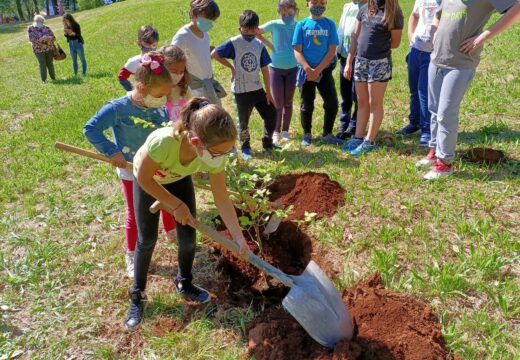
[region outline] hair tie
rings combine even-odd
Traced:
[[[161,66],[163,62],[163,58],[161,57],[153,56],[153,57],[148,54],[146,54],[141,57],[140,61],[141,65],[145,67],[150,68],[153,73],[156,74],[161,74],[162,70]]]
[[[209,102],[205,100],[204,100],[198,103],[198,110],[199,110],[205,106],[209,105]]]

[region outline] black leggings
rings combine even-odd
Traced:
[[[146,287],[147,275],[153,252],[157,241],[158,235],[159,213],[153,214],[149,211],[149,207],[155,202],[155,199],[143,190],[139,185],[135,178],[133,190],[135,216],[138,229],[138,240],[135,254],[134,275],[134,291],[144,291]],[[196,233],[195,229],[188,225],[182,225],[177,222],[176,227],[178,243],[178,257],[179,269],[177,277],[180,281],[184,281],[191,282],[192,278],[191,272],[195,253],[196,243]],[[163,185],[168,191],[186,204],[194,218],[196,215],[196,204],[194,188],[191,177],[189,176],[176,182]]]

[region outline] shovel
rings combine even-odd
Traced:
[[[80,148],[60,142],[55,142],[55,148],[77,154],[83,156],[98,160],[109,163],[111,163],[110,158],[99,153],[84,149]],[[274,213],[270,218],[264,230],[264,235],[270,234],[276,231],[281,223],[282,220],[283,219]],[[199,184],[195,181],[194,186],[200,189],[211,190],[210,184]],[[270,202],[270,206],[276,209],[281,208],[281,204]],[[132,171],[134,165],[130,162],[126,162],[126,169]],[[241,197],[241,195],[237,192],[227,190],[229,194],[234,196]]]
[[[353,323],[340,295],[332,283],[315,262],[311,260],[302,274],[297,276],[293,275],[288,275],[261,259],[250,251],[240,256],[266,274],[273,277],[291,289],[282,302],[284,307],[300,324],[312,338],[320,344],[328,348],[333,348],[338,341],[352,338],[354,328]],[[195,220],[194,228],[234,253],[239,254],[238,245],[212,228]],[[149,208],[152,213],[156,213],[162,209],[171,213],[173,212],[157,201]]]

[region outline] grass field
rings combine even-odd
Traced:
[[[4,163],[0,171],[0,358],[68,359],[165,358],[188,359],[237,359],[245,353],[244,324],[255,315],[249,308],[211,307],[201,310],[188,309],[173,291],[169,277],[175,264],[175,244],[160,241],[154,259],[157,270],[148,283],[150,300],[142,330],[130,335],[123,332],[121,325],[126,315],[129,280],[124,278],[124,205],[114,168],[53,150],[53,142],[61,141],[89,148],[81,130],[85,122],[107,101],[124,94],[115,76],[126,59],[136,54],[135,33],[139,25],[151,22],[158,28],[164,45],[187,19],[187,0],[131,0],[76,14],[84,34],[89,71],[85,79],[73,78],[70,59],[56,64],[58,81],[41,85],[37,62],[27,41],[26,25],[0,26],[0,157]],[[416,145],[417,139],[399,139],[391,146],[383,146],[362,159],[353,159],[330,145],[300,149],[298,144],[275,158],[256,158],[251,165],[269,169],[274,175],[312,170],[327,173],[347,189],[346,204],[335,217],[311,226],[313,237],[342,256],[343,271],[336,283],[343,288],[378,270],[389,288],[430,301],[442,319],[444,336],[453,350],[464,359],[520,359],[520,62],[518,58],[520,27],[516,26],[487,45],[476,77],[462,104],[458,152],[484,145],[503,150],[509,159],[493,167],[464,162],[460,157],[456,160],[457,174],[446,181],[423,183],[413,163],[424,154]],[[408,93],[405,61],[406,41],[394,54],[395,74],[387,92],[382,134],[393,132],[405,124],[408,111]],[[258,11],[262,23],[275,17],[275,1],[220,0],[222,15],[211,34],[214,46],[237,32],[239,12],[248,7]],[[200,245],[195,267],[198,278],[211,276],[213,270],[205,247]],[[331,0],[326,14],[338,22],[342,3]],[[215,64],[216,77],[229,88],[229,72]],[[47,21],[65,46],[60,18]],[[349,244],[340,243],[345,225],[352,229],[353,241]],[[255,114],[253,139],[260,139],[260,120]],[[407,18],[412,7],[411,0],[401,3]],[[298,115],[294,115],[293,130],[301,136]],[[169,325],[189,319],[181,328],[171,332]],[[315,131],[321,128],[321,109],[316,112]],[[233,107],[229,96],[224,104],[231,112]],[[201,196],[203,208],[212,205]]]

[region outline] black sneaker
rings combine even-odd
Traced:
[[[141,295],[139,291],[137,292],[129,291],[130,301],[130,306],[127,318],[125,322],[125,326],[127,330],[134,330],[138,328],[142,320],[144,306],[144,302],[146,299],[146,297]]]
[[[210,301],[210,296],[208,292],[204,289],[195,285],[190,282],[186,281],[179,281],[178,279],[174,279],[174,283],[176,288],[178,292],[184,299],[201,303],[206,303]]]

